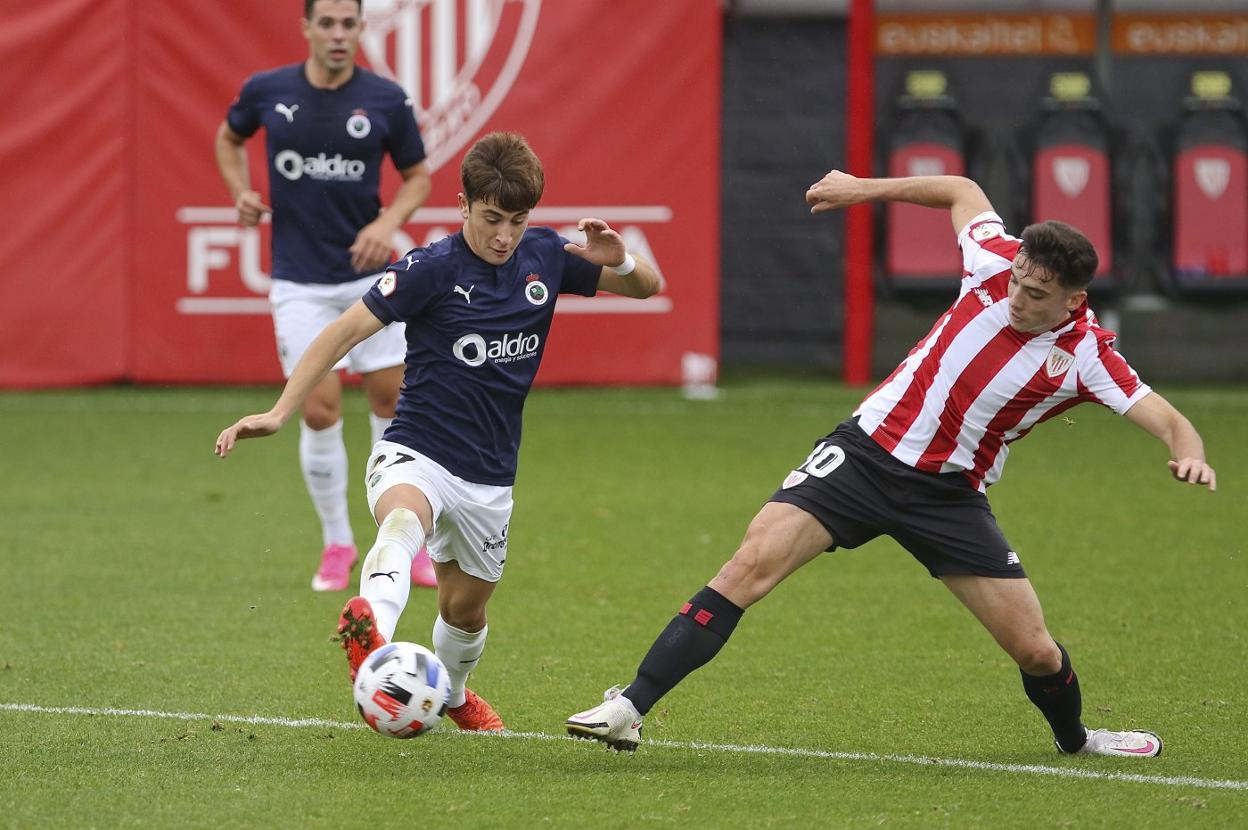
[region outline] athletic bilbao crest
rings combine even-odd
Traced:
[[[366,27],[361,37],[361,48],[374,70],[397,81],[410,96],[425,145],[429,167],[434,171],[459,152],[496,110],[517,77],[531,46],[542,0],[368,0],[364,5]]]
[[[1051,378],[1056,378],[1066,373],[1073,363],[1075,358],[1073,354],[1053,345],[1047,357],[1045,367],[1046,374]]]
[[[1075,156],[1059,156],[1052,159],[1052,172],[1056,183],[1063,194],[1068,198],[1076,198],[1081,194],[1087,185],[1090,173],[1090,164],[1087,159]]]
[[[1227,160],[1218,158],[1197,158],[1194,163],[1194,172],[1196,181],[1201,191],[1211,200],[1217,200],[1226,191],[1230,177],[1230,164]]]

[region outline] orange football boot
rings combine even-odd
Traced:
[[[474,731],[501,732],[505,729],[504,724],[501,718],[488,702],[470,690],[465,689],[465,703],[459,707],[447,709],[447,714],[457,725],[461,730]]]
[[[337,629],[337,639],[346,652],[352,684],[354,683],[359,667],[372,652],[386,644],[386,640],[377,631],[375,618],[369,601],[361,596],[356,596],[347,602],[341,614]]]

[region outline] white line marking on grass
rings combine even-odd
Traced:
[[[295,719],[275,717],[224,715],[214,715],[202,713],[172,712],[110,708],[68,707],[48,707],[30,704],[7,704],[0,704],[0,710],[34,713],[104,716],[122,716],[177,720],[208,720],[221,722],[290,727],[324,727],[348,729],[367,729],[367,725],[360,723],[331,721],[318,718]]]
[[[1116,781],[1167,786],[1184,786],[1209,789],[1248,790],[1248,781],[1209,779],[1187,776],[1164,776],[1117,772],[1106,772],[1068,767],[988,762],[961,759],[906,755],[830,751],[766,746],[647,740],[643,747],[739,754],[776,755],[842,761],[860,761],[943,767],[1091,780]],[[152,718],[174,720],[207,721],[288,727],[316,727],[354,730],[367,728],[363,723],[335,721],[318,718],[293,718],[231,715],[110,708],[70,707],[49,707],[32,704],[0,703],[0,710],[31,713]],[[449,732],[443,734],[474,738],[501,738],[573,741],[571,737],[544,733],[507,731],[502,734]]]

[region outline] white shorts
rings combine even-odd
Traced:
[[[375,516],[376,503],[385,491],[399,484],[407,484],[419,488],[429,500],[433,513],[433,528],[425,542],[432,560],[436,562],[456,561],[465,573],[490,582],[497,582],[501,577],[507,554],[508,528],[513,506],[512,487],[478,484],[459,478],[431,459],[398,443],[383,440],[376,443],[366,466],[366,482],[368,506]]]
[[[308,284],[276,279],[272,281],[269,296],[279,357],[285,377],[289,378],[295,366],[315,337],[369,290],[377,279],[377,275],[371,275],[350,282],[338,284]],[[361,374],[402,365],[406,355],[405,329],[403,323],[392,323],[356,346],[333,367]]]

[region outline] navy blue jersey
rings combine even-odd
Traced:
[[[382,156],[388,152],[397,168],[404,169],[425,160],[425,150],[408,98],[400,86],[358,66],[347,83],[336,89],[318,89],[309,84],[302,63],[252,75],[227,113],[227,125],[240,136],[251,137],[261,126],[265,127],[272,214],[272,277],[304,283],[340,283],[360,278],[351,267],[349,250],[359,230],[378,217]]]
[[[396,416],[384,437],[430,457],[462,479],[481,484],[509,486],[514,482],[521,431],[521,411],[543,355],[558,293],[594,295],[602,268],[563,250],[566,241],[551,229],[533,227],[526,232],[510,259],[497,268],[474,255],[460,232],[424,248],[414,249],[390,267],[362,299],[382,323],[406,322],[406,370]]]

